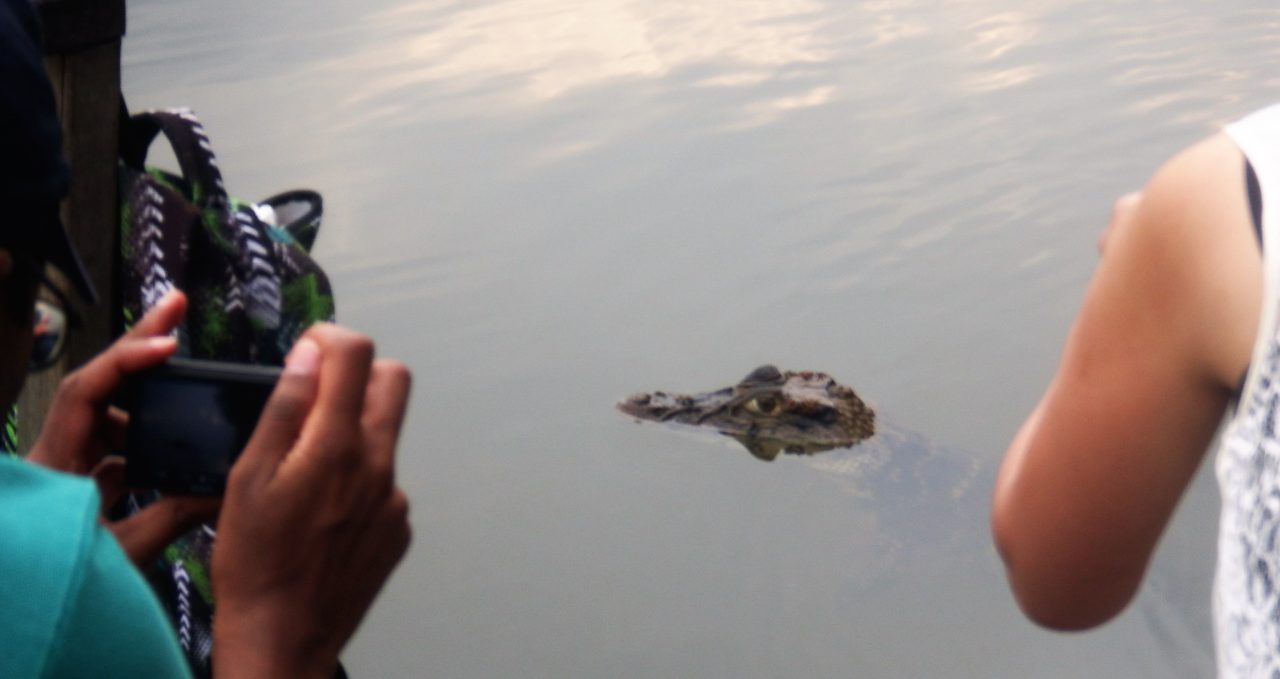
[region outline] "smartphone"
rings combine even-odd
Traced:
[[[151,488],[176,494],[219,495],[224,492],[230,469],[253,433],[262,411],[279,378],[281,369],[277,367],[175,358],[162,365],[129,377],[120,402],[129,415],[124,455],[126,483],[135,488]]]

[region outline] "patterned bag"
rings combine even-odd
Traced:
[[[228,197],[216,160],[202,126],[188,109],[143,112],[122,121],[120,172],[123,322],[127,328],[172,288],[182,289],[189,298],[188,315],[178,331],[180,355],[215,360],[279,364],[302,331],[312,323],[333,319],[334,305],[328,278],[308,254],[319,227],[322,210],[320,195],[310,191],[290,191],[254,204]],[[206,525],[172,544],[147,574],[174,623],[183,648],[197,677],[209,677],[213,603],[208,569],[215,531]],[[180,176],[144,165],[150,143],[162,133],[172,148],[180,167]],[[127,500],[126,513],[138,510],[156,497],[135,494]]]

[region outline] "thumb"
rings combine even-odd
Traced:
[[[308,416],[317,394],[321,350],[316,342],[307,337],[297,342],[286,358],[284,371],[265,407],[254,432],[235,466],[243,475],[271,477],[296,440]]]
[[[121,456],[112,455],[105,458],[94,467],[90,474],[97,484],[101,500],[101,508],[104,515],[122,499],[128,490],[125,474],[125,461]]]

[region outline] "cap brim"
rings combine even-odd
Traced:
[[[45,255],[47,263],[55,267],[70,281],[83,301],[91,305],[96,305],[99,300],[96,290],[83,263],[78,255],[60,218],[55,217],[47,236]]]

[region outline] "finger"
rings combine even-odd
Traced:
[[[315,460],[345,468],[358,463],[362,452],[359,439],[364,400],[372,364],[374,351],[373,343],[368,337],[344,328],[327,324],[317,324],[308,330],[305,336],[314,340],[321,350],[323,358],[319,376],[319,387],[313,410],[314,415],[301,432],[301,444],[299,448],[304,454],[299,460]]]
[[[61,407],[51,409],[43,425],[41,435],[33,445],[28,455],[29,460],[50,468],[76,474],[90,473],[110,453],[124,448],[124,429],[117,431],[118,424],[112,421],[112,410],[123,416],[117,409],[110,409],[105,418],[99,418],[91,405],[89,412],[83,409],[67,408],[65,399]]]
[[[165,547],[199,523],[216,517],[221,503],[221,498],[191,497],[164,497],[149,505],[130,517],[112,523],[108,526],[132,562],[140,567],[147,565],[161,554]]]
[[[322,357],[320,347],[315,342],[305,337],[297,342],[286,358],[284,370],[263,411],[253,435],[233,469],[233,479],[242,476],[271,478],[281,461],[293,446],[307,419],[317,394]]]
[[[1113,205],[1112,212],[1108,225],[1104,229],[1097,242],[1097,249],[1100,255],[1104,254],[1111,237],[1117,229],[1130,220],[1142,197],[1142,193],[1135,191],[1120,196]]]
[[[356,614],[348,618],[352,624],[356,624],[384,586],[389,575],[406,554],[412,542],[412,530],[409,520],[409,503],[407,497],[401,489],[395,488],[386,501],[382,503],[358,536],[358,540],[350,553],[359,561],[358,576],[346,580],[345,589],[350,593],[348,604],[357,608]]]
[[[68,375],[59,386],[38,438],[32,447],[29,457],[35,462],[60,470],[83,474],[89,472],[110,450],[124,449],[125,439],[124,412],[108,407],[108,401],[123,380],[123,371],[130,371],[163,361],[175,348],[172,338],[152,339],[144,340],[119,340],[117,344],[126,343],[130,345],[122,349],[112,346],[118,352],[112,356],[101,355],[80,369]]]
[[[158,365],[174,354],[177,348],[177,338],[164,336],[139,338],[123,337],[115,342],[105,351],[65,378],[58,392],[58,399],[83,400],[95,406],[105,405],[109,398],[121,385],[127,375]]]
[[[107,410],[105,419],[100,424],[100,436],[110,450],[124,450],[127,445],[127,430],[129,417],[126,412],[114,406],[110,406]]]
[[[396,487],[388,501],[384,506],[382,514],[384,520],[389,529],[390,538],[388,551],[391,556],[391,565],[397,564],[407,552],[412,540],[412,530],[410,522],[410,503],[407,495],[402,488]]]
[[[125,336],[139,338],[143,337],[167,335],[180,324],[186,311],[187,301],[184,293],[176,289],[171,289],[136,323]]]
[[[357,548],[354,553],[359,554],[366,560],[367,573],[373,577],[359,579],[350,583],[354,588],[366,590],[360,594],[360,598],[370,603],[385,583],[387,575],[392,572],[408,551],[412,541],[412,528],[409,520],[410,504],[402,489],[395,488],[386,502],[381,505],[373,521],[362,534]]]
[[[1113,205],[1113,212],[1121,216],[1126,216],[1133,211],[1140,202],[1144,193],[1140,191],[1131,191],[1119,197]]]
[[[116,504],[125,494],[127,490],[125,479],[125,460],[118,456],[109,456],[100,461],[90,474],[97,484],[101,498],[101,508],[104,513]]]
[[[379,360],[374,362],[364,401],[365,405],[362,426],[374,464],[390,470],[394,468],[394,458],[396,445],[404,420],[412,382],[411,374],[405,365],[395,361]]]
[[[368,382],[374,354],[373,343],[368,337],[347,329],[328,324],[317,324],[307,331],[306,337],[313,339],[322,351],[324,358],[321,368],[320,385],[317,401],[318,421],[332,428],[346,428],[357,423],[362,412],[366,386]]]

